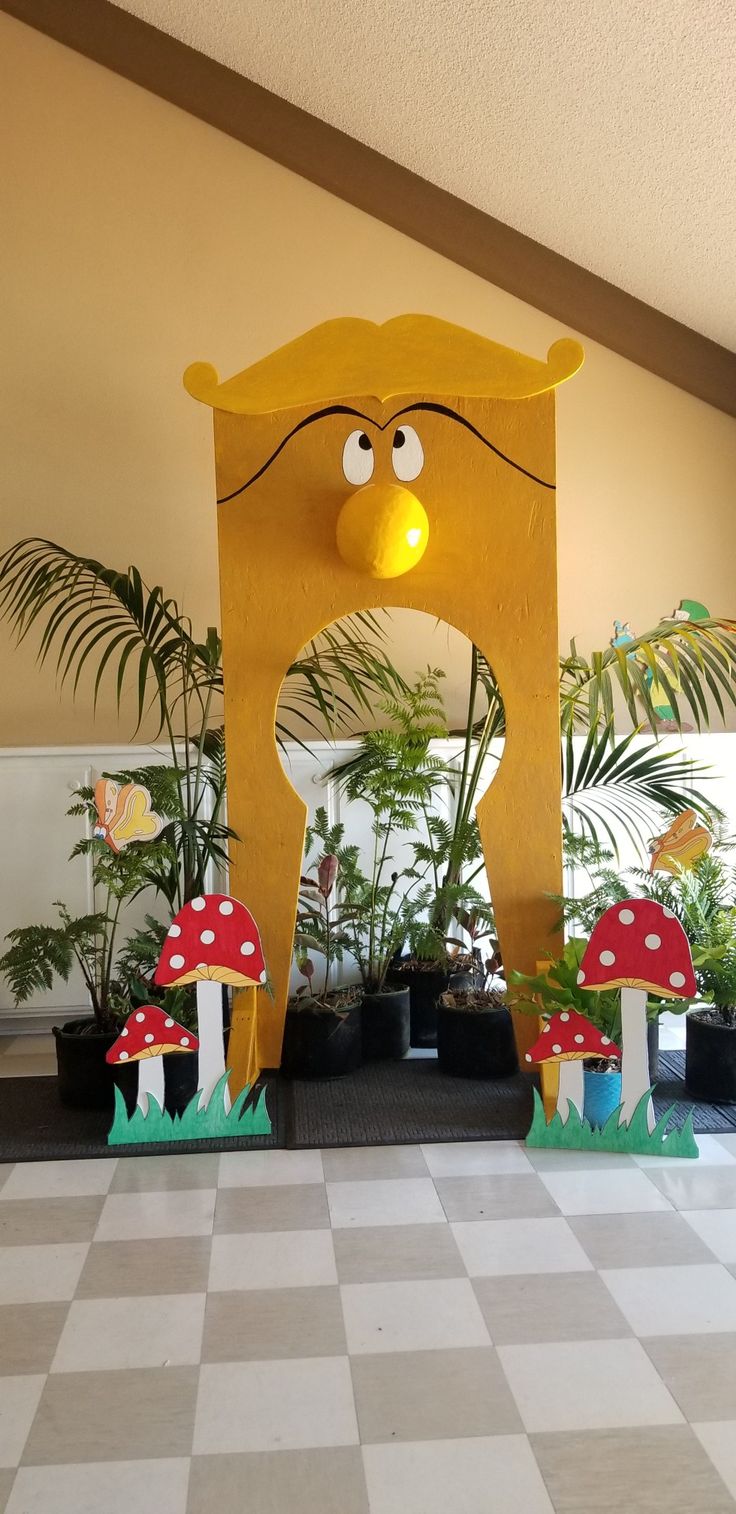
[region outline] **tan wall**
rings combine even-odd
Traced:
[[[2,546],[25,534],[40,534],[116,565],[138,564],[149,582],[163,582],[202,627],[218,616],[210,413],[187,398],[179,380],[188,361],[208,358],[226,376],[322,319],[344,313],[382,320],[405,309],[434,312],[540,357],[562,330],[555,322],[166,104],[0,14],[0,105],[3,115],[3,235],[0,241],[0,289],[3,299],[0,422],[2,457]],[[716,613],[735,614],[733,481],[736,476],[736,422],[589,342],[583,372],[558,393],[561,644],[576,634],[583,650],[605,645],[615,615],[645,630],[683,596],[702,598]],[[58,699],[50,672],[37,673],[31,651],[14,651],[0,628],[0,745],[102,741],[130,736],[130,721],[118,725],[109,697],[93,719],[89,698]],[[404,664],[420,665],[442,653],[443,636],[404,652]],[[455,660],[451,708],[454,717],[461,689]]]

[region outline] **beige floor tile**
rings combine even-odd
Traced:
[[[323,1151],[322,1156],[325,1179],[332,1182],[402,1178],[428,1177],[427,1164],[419,1146],[401,1146],[384,1147],[378,1146],[328,1149]]]
[[[587,1434],[575,1433],[537,1434],[530,1437],[532,1446],[557,1514],[619,1514],[623,1511],[651,1514],[733,1514],[734,1503],[689,1426],[653,1427],[642,1425],[634,1429],[601,1431]]]
[[[338,1228],[409,1224],[423,1224],[445,1221],[445,1215],[432,1180],[428,1178],[399,1178],[379,1180],[328,1182],[327,1190],[332,1226]]]
[[[568,1223],[593,1264],[597,1268],[637,1267],[667,1265],[690,1265],[712,1261],[712,1255],[679,1214],[671,1212],[608,1215],[570,1216]]]
[[[111,1193],[208,1189],[216,1189],[219,1163],[220,1159],[217,1153],[185,1154],[179,1155],[154,1155],[139,1157],[120,1158],[110,1189]]]
[[[736,1209],[721,1209],[710,1208],[691,1211],[681,1211],[683,1220],[692,1228],[702,1241],[720,1261],[730,1264],[736,1263]]]
[[[736,1501],[736,1420],[695,1424],[691,1427],[732,1496]]]
[[[358,1444],[358,1438],[349,1361],[346,1357],[210,1364],[201,1367],[193,1449],[196,1455],[227,1452],[288,1450]]]
[[[281,1184],[292,1186],[303,1183],[312,1184],[322,1184],[324,1180],[321,1154],[317,1151],[252,1150],[250,1151],[224,1152],[219,1158],[219,1187],[274,1187]]]
[[[44,1076],[53,1077],[57,1075],[57,1062],[54,1054],[19,1055],[11,1055],[7,1053],[0,1058],[0,1080],[5,1078],[32,1077]]]
[[[188,1514],[268,1514],[336,1514],[369,1514],[361,1453],[357,1446],[323,1448],[317,1451],[288,1451],[194,1457],[191,1465]]]
[[[73,1297],[89,1248],[89,1243],[73,1243],[64,1245],[11,1246],[0,1250],[0,1304],[13,1304],[69,1300]]]
[[[736,1166],[703,1166],[696,1160],[686,1167],[646,1169],[648,1178],[677,1210],[725,1209],[736,1208]]]
[[[680,1423],[683,1417],[638,1340],[630,1339],[498,1347],[498,1353],[528,1432],[585,1430]]]
[[[656,1172],[646,1174],[633,1165],[629,1171],[613,1170],[606,1172],[605,1178],[593,1171],[549,1171],[541,1174],[542,1181],[565,1216],[587,1214],[618,1214],[666,1210],[671,1206],[655,1184]]]
[[[14,1163],[0,1163],[0,1194],[13,1170]]]
[[[205,1294],[183,1294],[85,1300],[76,1300],[71,1304],[51,1369],[53,1373],[72,1373],[139,1368],[196,1365],[200,1359],[205,1300]]]
[[[566,1172],[583,1171],[603,1172],[607,1170],[632,1170],[636,1166],[629,1155],[618,1153],[580,1151],[549,1148],[534,1148],[526,1146],[525,1151],[532,1168],[540,1173],[561,1171]]]
[[[473,1285],[494,1345],[540,1343],[629,1337],[631,1329],[598,1276],[593,1272],[477,1278]]]
[[[736,1336],[731,1334],[695,1335],[651,1337],[644,1341],[645,1349],[688,1421],[717,1421],[736,1418]]]
[[[520,1142],[516,1141],[458,1141],[449,1143],[433,1143],[425,1145],[421,1148],[430,1173],[434,1178],[478,1175],[529,1174],[534,1170]]]
[[[0,1307],[0,1376],[48,1373],[69,1308],[68,1303],[45,1303],[4,1305]]]
[[[216,1195],[214,1188],[176,1191],[124,1193],[111,1194],[105,1199],[95,1236],[95,1241],[113,1241],[184,1236],[211,1235]]]
[[[252,1232],[314,1230],[329,1227],[329,1216],[324,1185],[301,1184],[270,1187],[228,1188],[218,1192],[213,1231],[216,1235]]]
[[[600,1275],[637,1335],[642,1337],[689,1334],[715,1334],[733,1330],[736,1345],[736,1281],[722,1265],[703,1265],[603,1270]]]
[[[206,1291],[210,1263],[211,1241],[210,1236],[186,1236],[135,1241],[97,1242],[90,1246],[75,1294],[75,1298],[106,1298],[139,1295],[202,1293]]]
[[[207,1301],[202,1349],[202,1362],[265,1360],[345,1355],[347,1351],[339,1288],[328,1287],[295,1289],[247,1290],[211,1294]]]
[[[465,1265],[447,1223],[416,1226],[388,1226],[347,1228],[334,1231],[333,1237],[339,1280],[343,1283],[418,1280],[466,1276]]]
[[[78,1197],[107,1194],[117,1163],[114,1159],[99,1159],[18,1163],[5,1184],[0,1197],[4,1201],[12,1199],[23,1199],[27,1200]]]
[[[332,1233],[328,1230],[251,1233],[213,1237],[208,1288],[210,1292],[229,1291],[244,1289],[269,1289],[331,1285],[337,1282]]]
[[[441,1441],[365,1446],[363,1452],[371,1514],[555,1514],[526,1436],[516,1435]]]
[[[592,1269],[592,1265],[566,1221],[562,1217],[547,1219],[519,1219],[452,1223],[452,1231],[470,1276],[513,1275],[521,1273],[578,1272]]]
[[[79,1514],[128,1514],[134,1509],[137,1514],[186,1514],[187,1489],[189,1470],[189,1458],[160,1460],[124,1461],[20,1468],[6,1514]]]
[[[0,1469],[0,1514],[4,1514],[13,1484],[16,1477],[15,1469]]]
[[[478,1175],[435,1178],[435,1185],[448,1220],[453,1221],[554,1217],[559,1215],[558,1207],[538,1177],[534,1173],[502,1175]]]
[[[496,1353],[491,1347],[355,1356],[350,1363],[361,1438],[363,1444],[452,1439],[522,1432],[521,1420]]]
[[[0,1377],[0,1468],[15,1467],[19,1463],[37,1408],[44,1384],[46,1380],[43,1374],[21,1376]]]
[[[0,1245],[5,1247],[83,1242],[92,1240],[105,1200],[100,1196],[48,1198],[41,1202],[36,1199],[0,1199]]]
[[[348,1347],[351,1355],[404,1351],[415,1351],[489,1345],[488,1333],[469,1279],[445,1279],[419,1282],[397,1282],[342,1285],[341,1290]]]
[[[23,1456],[23,1465],[47,1465],[120,1460],[122,1446],[130,1460],[189,1456],[191,1448],[199,1368],[191,1366],[58,1375],[48,1377]]]

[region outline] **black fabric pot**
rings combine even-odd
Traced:
[[[173,1053],[164,1057],[164,1108],[171,1116],[180,1115],[196,1095],[198,1080],[198,1053],[183,1054]],[[123,1095],[129,1117],[133,1114],[137,1103],[139,1062],[126,1063],[113,1066],[114,1081]]]
[[[512,1019],[507,1008],[477,1010],[449,1009],[440,1004],[438,1010],[437,1050],[440,1070],[453,1076],[481,1078],[502,1078],[518,1073],[518,1059]]]
[[[94,1019],[87,1018],[69,1022],[63,1027],[53,1027],[56,1048],[59,1098],[66,1107],[114,1110],[114,1068],[106,1063],[106,1054],[117,1038],[117,1032],[80,1034],[84,1028],[94,1025]]]
[[[410,1045],[416,1048],[434,1047],[437,1043],[438,1000],[450,986],[459,990],[475,986],[477,976],[471,972],[449,972],[445,970],[425,970],[414,967],[402,967],[397,975],[399,981],[408,986],[410,994]]]
[[[687,1092],[695,1099],[711,1103],[736,1103],[736,1028],[710,1021],[695,1010],[686,1016],[686,1048],[685,1083]]]
[[[287,1008],[280,1071],[285,1077],[295,1079],[332,1079],[353,1072],[360,1066],[362,1056],[361,1033],[362,1009],[359,999],[338,1014],[330,1012],[316,1014],[309,1011]]]
[[[364,1060],[402,1060],[408,1052],[410,1045],[410,994],[408,988],[392,988],[379,993],[364,995],[362,1003],[362,1051]]]
[[[650,1081],[653,1085],[657,1081],[659,1074],[659,1018],[647,1021],[647,1038],[649,1073]]]

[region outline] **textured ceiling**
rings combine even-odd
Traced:
[[[126,0],[122,7],[246,76],[724,345],[736,349],[736,9],[735,0],[499,0],[462,0],[452,6],[439,0],[207,0]]]

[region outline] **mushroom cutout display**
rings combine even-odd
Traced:
[[[666,998],[689,998],[695,996],[696,988],[689,943],[682,926],[672,911],[653,900],[633,899],[612,905],[600,918],[593,930],[581,963],[578,979],[581,988],[594,991],[617,988],[621,989],[622,1085],[620,1124],[629,1124],[637,1107],[650,1090],[647,1042],[647,994],[654,993]],[[647,1123],[650,1133],[655,1127],[654,1111],[650,1097],[647,1106]]]
[[[118,1038],[106,1053],[106,1062],[115,1065],[124,1065],[130,1062],[139,1062],[137,1103],[145,1116],[149,1112],[149,1099],[154,1098],[161,1112],[164,1107],[164,1079],[163,1056],[172,1053],[193,1053],[199,1049],[198,1037],[178,1023],[158,1006],[149,1005],[132,1012]]]
[[[199,1108],[206,1107],[217,1084],[225,1075],[222,985],[253,988],[264,984],[267,976],[258,928],[249,910],[239,900],[220,894],[208,894],[193,899],[184,905],[171,924],[155,974],[155,982],[162,986],[177,986],[196,982],[199,1047]],[[229,1109],[232,1102],[226,1085],[223,1090],[225,1108]]]
[[[537,1041],[525,1056],[525,1062],[543,1064],[559,1063],[559,1083],[556,1109],[563,1123],[567,1122],[572,1104],[582,1121],[584,1089],[583,1066],[586,1059],[617,1056],[622,1054],[610,1038],[602,1034],[590,1021],[571,1008],[557,1013],[546,1023]]]

